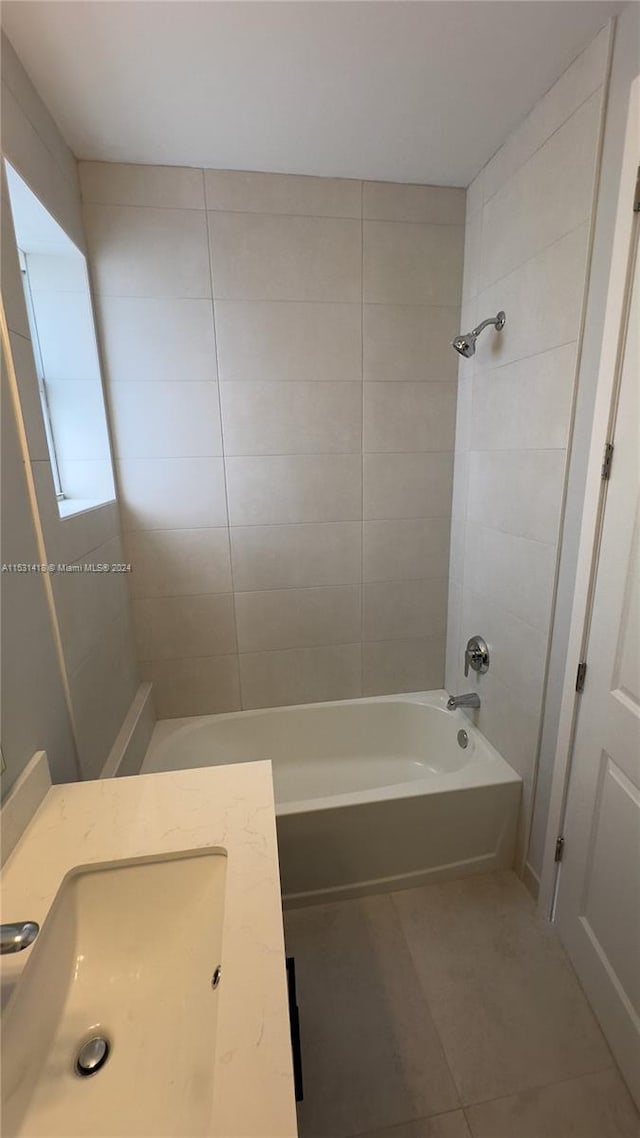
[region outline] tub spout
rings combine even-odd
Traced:
[[[447,705],[447,709],[451,710],[455,710],[459,708],[474,709],[479,709],[481,705],[480,697],[474,692],[456,696],[451,696],[448,700]]]

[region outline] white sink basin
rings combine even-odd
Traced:
[[[210,1133],[218,1007],[225,980],[214,990],[211,979],[221,960],[227,858],[223,851],[209,849],[77,869],[65,877],[5,1012],[2,1035],[3,1131],[5,1137],[118,1138],[153,1135],[194,1136]],[[76,1072],[76,1058],[82,1044],[96,1035],[108,1040],[108,1056],[100,1069],[87,1077]]]

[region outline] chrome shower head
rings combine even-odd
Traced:
[[[470,332],[466,334],[459,334],[452,342],[452,346],[458,353],[467,358],[471,357],[475,354],[477,337],[484,328],[490,325],[494,326],[498,331],[503,330],[506,320],[505,312],[501,310],[494,318],[489,318],[483,321]]]

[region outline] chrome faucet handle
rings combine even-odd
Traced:
[[[488,647],[484,639],[479,636],[473,636],[469,640],[466,646],[464,660],[465,660],[464,669],[465,678],[469,673],[469,667],[480,674],[486,673],[489,669],[490,659]]]
[[[17,953],[30,946],[38,936],[39,926],[36,922],[26,921],[0,925],[0,955]]]

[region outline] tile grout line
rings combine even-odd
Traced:
[[[86,205],[103,209],[120,209],[153,210],[164,212],[178,212],[216,214],[227,216],[293,219],[302,219],[316,221],[362,222],[364,220],[375,224],[420,226],[424,228],[451,229],[464,229],[464,221],[449,221],[419,220],[408,218],[372,217],[363,218],[361,205],[360,214],[332,213],[321,212],[307,213],[294,210],[277,210],[238,209],[190,205],[166,205],[119,201],[103,201],[91,198],[83,199]],[[464,191],[465,187],[442,187],[453,190],[460,189]],[[406,183],[389,183],[393,185],[402,186]],[[427,182],[423,188],[431,188]],[[203,168],[201,172],[205,173],[207,168]]]
[[[465,1115],[468,1110],[528,1094],[532,1092],[542,1091],[549,1088],[582,1081],[612,1070],[616,1072],[625,1086],[626,1084],[612,1055],[611,1061],[607,1066],[601,1067],[562,1079],[555,1079],[533,1086],[528,1086],[516,1091],[486,1099],[478,1100],[460,1106]],[[467,1124],[471,1130],[470,1124],[467,1118]]]
[[[238,652],[228,651],[224,652],[181,656],[143,657],[140,662],[149,663],[167,663],[171,661],[193,660],[232,659],[243,656],[270,655],[294,652],[312,652],[349,647],[360,647],[359,641],[342,640],[312,644],[304,644],[279,647],[248,648]],[[390,638],[382,640],[378,638],[366,641],[367,644],[394,644],[407,642],[438,641],[442,640],[444,632],[415,636]],[[410,688],[377,694],[382,695],[399,696],[413,694],[417,689]],[[349,700],[367,698],[359,696],[335,697],[339,701],[343,698]],[[319,702],[306,700],[304,702]]]
[[[243,700],[237,620],[234,582],[229,499],[224,439],[224,431],[220,385],[220,367],[218,338],[216,326],[213,263],[212,233],[209,221],[209,213],[205,208],[207,251],[211,297],[211,316],[214,336],[216,367],[216,382],[220,423],[222,462],[226,515],[227,546],[228,550],[234,632],[239,704],[239,709],[243,710]],[[206,206],[206,189],[205,170],[201,169],[203,191]]]
[[[460,1089],[454,1075],[439,1027],[434,1017],[431,1003],[425,990],[416,965],[410,942],[406,935],[400,913],[396,905],[393,890],[388,895],[390,900],[398,930],[407,952],[415,978],[417,989],[421,994],[429,1014],[429,1018],[438,1041],[444,1062],[458,1101],[458,1109],[463,1109]]]
[[[483,193],[483,200],[479,208],[483,208],[489,203],[525,169],[528,164],[532,161],[557,133],[565,127],[574,117],[604,86],[606,82],[605,76],[592,91],[549,133],[545,136],[543,140],[500,184],[486,199]],[[521,129],[536,109],[553,88],[555,82],[517,126],[495,153],[488,161],[479,173],[484,173],[496,157]],[[558,82],[577,61],[579,55],[568,67],[559,78]]]

